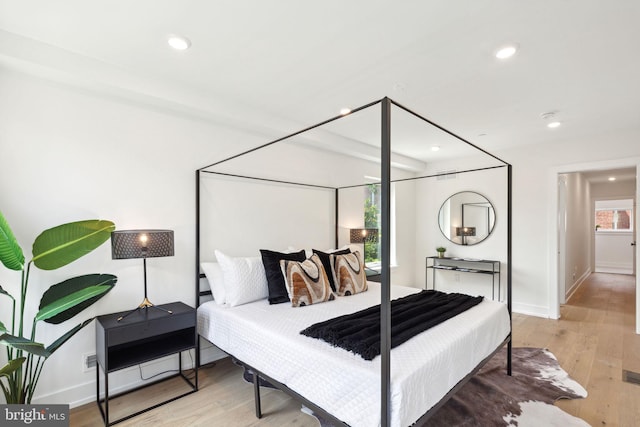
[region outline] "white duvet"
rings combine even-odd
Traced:
[[[315,305],[293,308],[288,304],[269,305],[266,299],[235,307],[221,306],[212,301],[202,304],[198,309],[198,333],[226,352],[280,382],[353,427],[380,426],[380,357],[367,361],[348,351],[334,347],[320,340],[299,335],[301,330],[312,324],[345,314],[351,313],[380,302],[380,287],[378,283],[369,282],[368,292]],[[424,332],[391,351],[391,426],[409,426],[437,402],[505,339],[509,332],[509,316],[505,304],[486,300],[469,310],[443,323]],[[391,286],[391,299],[420,291],[415,288]]]

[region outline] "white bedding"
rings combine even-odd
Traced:
[[[198,309],[198,333],[223,350],[287,386],[353,427],[380,426],[380,357],[367,361],[348,351],[333,347],[321,340],[302,336],[299,332],[309,325],[341,315],[353,312],[380,302],[380,284],[369,281],[369,291],[359,294],[316,305],[294,308],[287,304],[270,305],[266,299],[235,307],[221,306],[212,301],[202,304]],[[392,426],[409,426],[437,402],[506,338],[509,332],[509,316],[505,304],[486,300],[469,310],[439,325],[424,332],[392,350],[391,361]],[[420,291],[415,288],[391,286],[392,299]]]

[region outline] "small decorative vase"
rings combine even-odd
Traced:
[[[443,252],[438,252],[438,257],[440,258],[444,258],[445,253]]]

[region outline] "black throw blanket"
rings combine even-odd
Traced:
[[[478,304],[484,299],[480,296],[474,297],[463,294],[424,290],[424,291],[391,301],[391,349],[400,345],[416,335],[440,323],[461,313]],[[380,304],[354,313],[337,317],[326,321],[317,323],[303,330],[301,334],[314,338],[322,339],[330,344],[353,352],[360,355],[366,360],[371,360],[380,354]]]

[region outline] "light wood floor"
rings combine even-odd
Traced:
[[[568,303],[561,308],[562,319],[556,321],[515,314],[513,320],[514,346],[548,347],[556,356],[561,365],[570,375],[587,389],[589,396],[585,399],[557,402],[558,406],[569,413],[582,418],[593,426],[628,427],[640,425],[640,386],[622,382],[622,369],[640,372],[640,336],[635,334],[635,294],[634,277],[624,275],[592,274]],[[313,418],[301,412],[299,404],[279,391],[262,390],[262,405],[264,417],[260,420],[254,418],[253,387],[241,380],[242,371],[226,358],[213,367],[200,369],[200,391],[119,424],[123,427],[130,426],[274,426],[317,427],[319,423]],[[111,405],[112,419],[138,405],[145,405],[182,385],[177,378],[175,383],[170,382],[114,400]],[[70,426],[74,427],[102,425],[97,405],[93,403],[71,410]]]
[[[540,319],[515,314],[513,324],[514,342],[516,346],[546,347],[555,354],[563,368],[588,391],[589,395],[586,399],[556,402],[558,406],[567,412],[583,419],[593,426],[609,426],[632,427],[640,425],[640,386],[622,381],[622,369],[640,373],[640,335],[635,335],[635,276],[596,273],[590,276],[566,305],[561,308],[561,319],[557,321]]]

